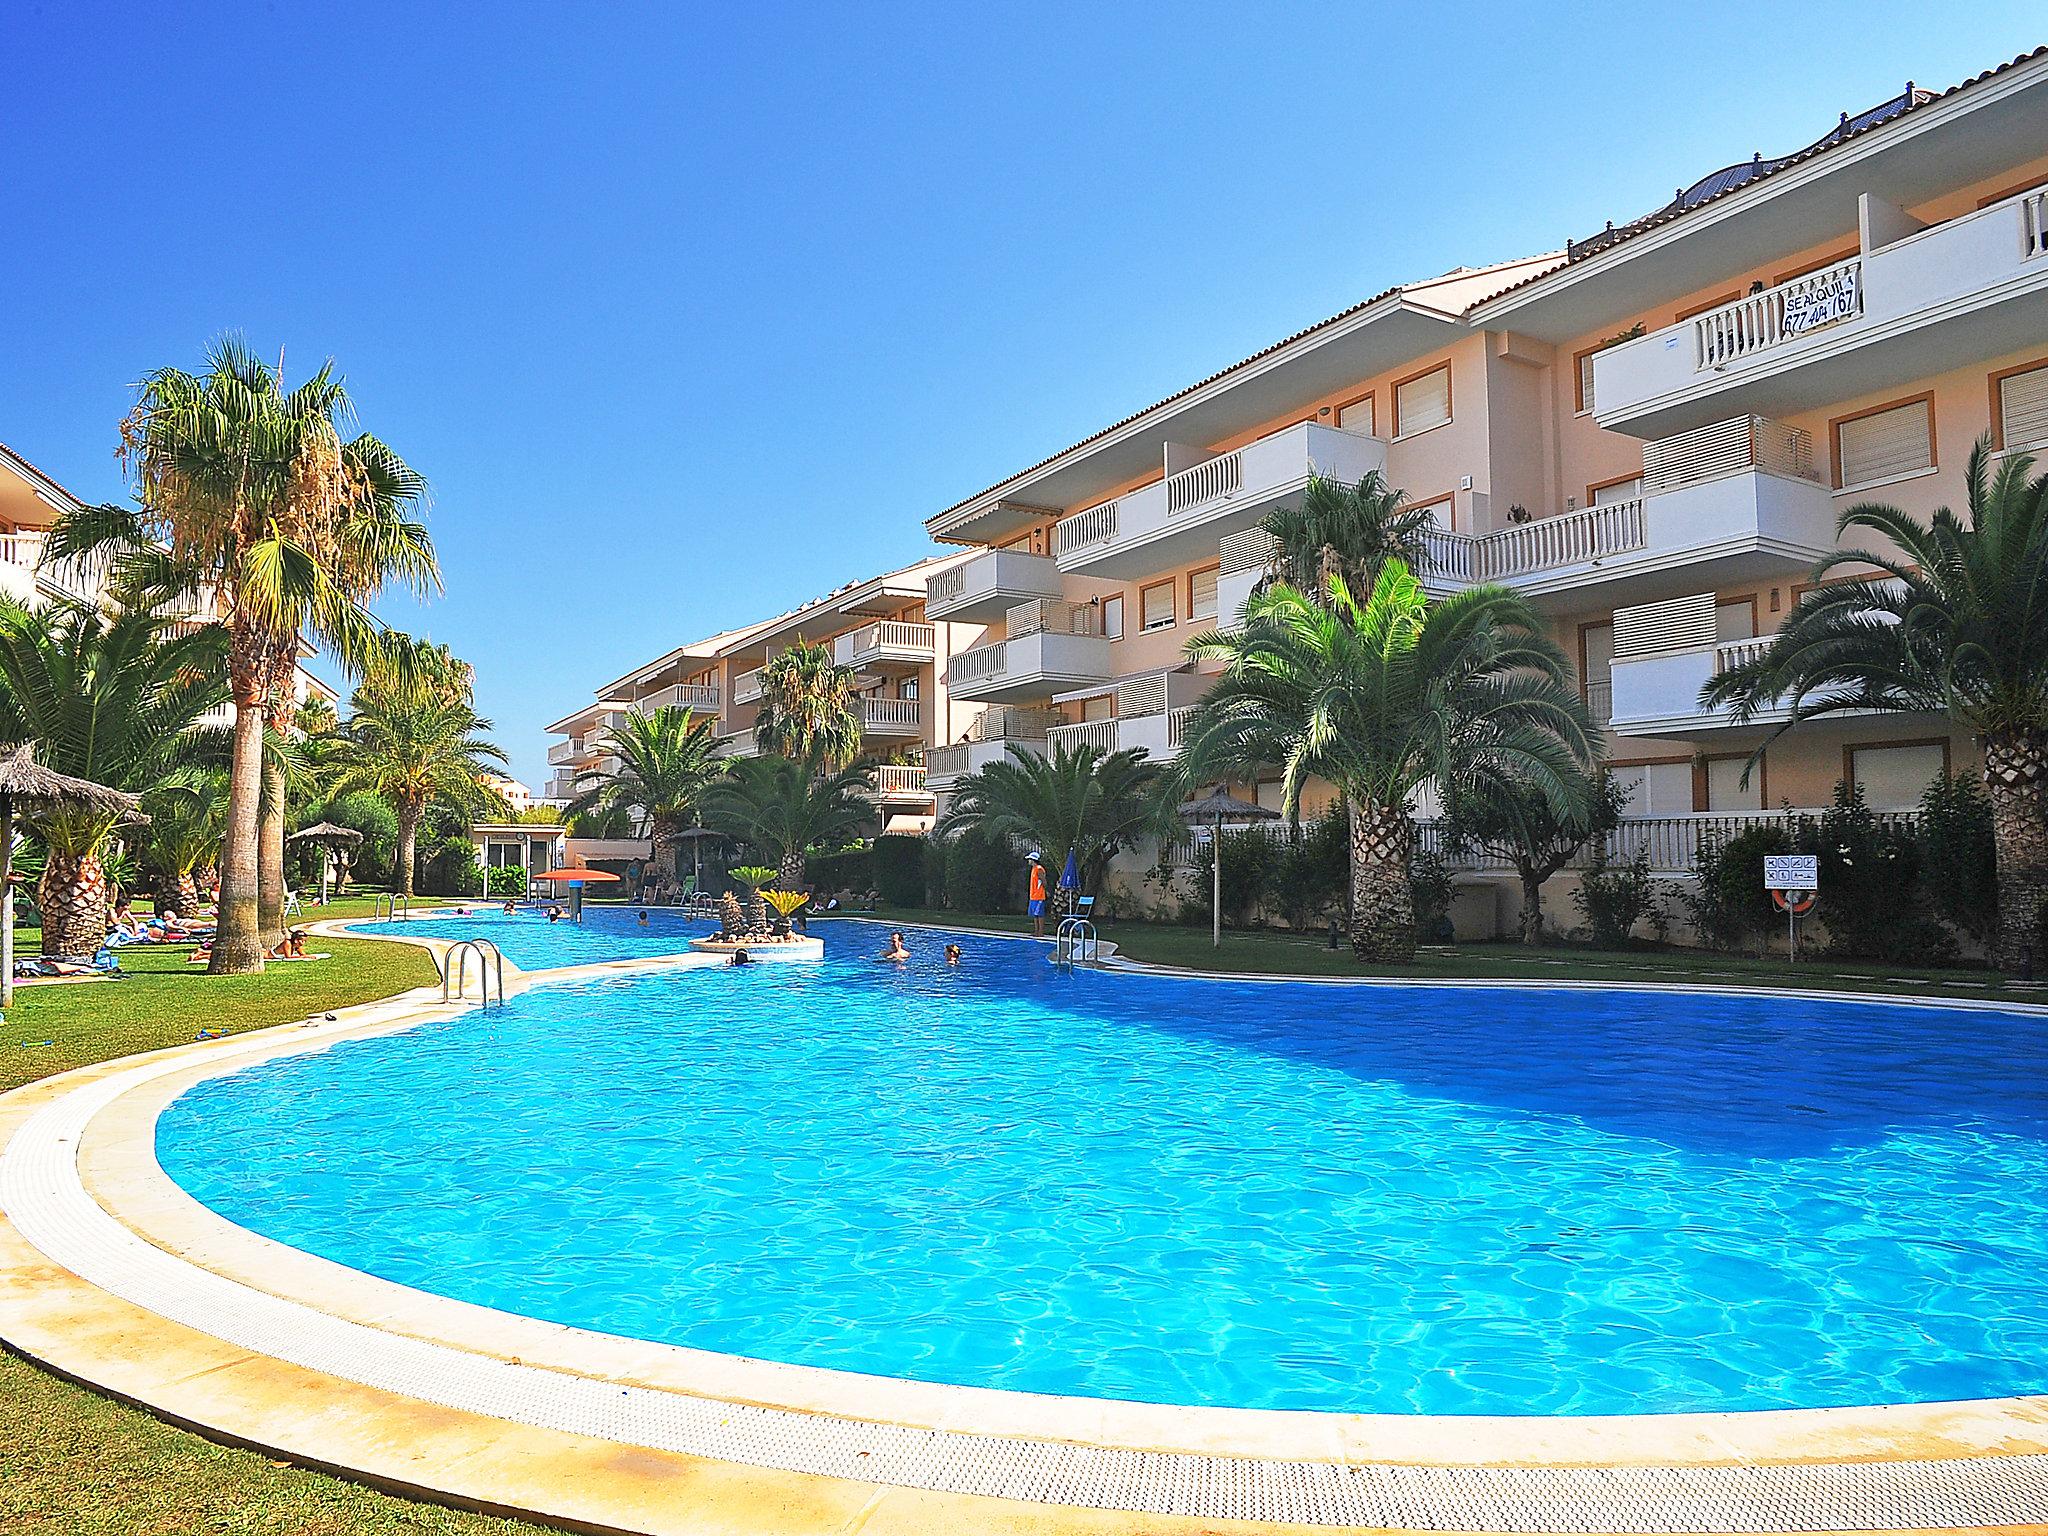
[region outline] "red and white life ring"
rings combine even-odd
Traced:
[[[1769,893],[1773,903],[1778,910],[1798,915],[1804,915],[1812,909],[1817,899],[1817,892],[1810,891],[1796,892],[1773,889]]]

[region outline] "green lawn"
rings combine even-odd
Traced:
[[[1484,943],[1425,949],[1410,966],[1375,966],[1358,961],[1347,948],[1329,949],[1326,936],[1266,930],[1225,931],[1221,948],[1213,948],[1207,928],[1118,921],[1101,926],[1101,937],[1115,941],[1122,956],[1145,962],[1227,974],[1285,974],[1338,977],[1397,976],[1447,980],[1501,978],[1540,982],[1568,979],[1723,983],[1825,988],[1913,995],[2032,998],[2043,990],[2012,985],[1984,970],[1911,968],[1856,961],[1812,960],[1798,963],[1683,949],[1604,951],[1564,945],[1531,948],[1517,943]],[[1031,931],[1030,919],[1006,914],[984,916],[923,909],[886,909],[871,915],[878,920],[1017,933]]]
[[[36,1369],[12,1354],[0,1352],[0,1414],[8,1425],[0,1465],[0,1528],[14,1536],[257,1536],[416,1536],[420,1533],[511,1536],[536,1530],[522,1523],[419,1504],[245,1451],[226,1448]],[[240,1030],[287,1022],[430,982],[436,974],[429,955],[411,946],[360,940],[322,940],[313,947],[332,959],[271,965],[261,977],[209,978],[186,962],[190,949],[130,947],[120,957],[133,979],[19,989],[0,1036],[0,1090],[79,1065],[190,1040],[203,1028]],[[318,917],[368,915],[370,898],[320,909]],[[22,949],[33,954],[37,935],[29,929]]]

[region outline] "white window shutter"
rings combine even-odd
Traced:
[[[1450,369],[1446,366],[1400,385],[1396,393],[1396,425],[1400,436],[1408,436],[1448,421],[1451,416]]]
[[[1888,479],[1930,466],[1933,462],[1929,402],[1917,401],[1842,423],[1838,430],[1840,483],[1844,488]]]
[[[2048,444],[2048,364],[2025,372],[2009,375],[1999,381],[2001,418],[2001,441],[2007,450]]]

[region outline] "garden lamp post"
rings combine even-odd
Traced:
[[[1207,822],[1212,828],[1212,947],[1220,947],[1221,842],[1220,835],[1224,820],[1241,821],[1278,820],[1280,813],[1230,795],[1219,785],[1204,796],[1177,806],[1177,814],[1192,826]]]

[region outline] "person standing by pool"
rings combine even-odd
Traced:
[[[1028,912],[1033,921],[1034,938],[1043,938],[1045,903],[1046,899],[1045,872],[1041,852],[1034,848],[1029,855],[1029,891]]]

